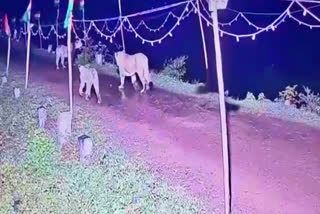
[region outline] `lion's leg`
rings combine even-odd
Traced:
[[[85,84],[85,83],[81,78],[80,76],[80,81],[79,94],[81,96],[83,96],[83,91]]]
[[[135,74],[131,76],[131,83],[132,83],[135,90],[138,90],[138,83],[136,77],[136,75]]]
[[[63,68],[66,68],[65,63],[64,65],[65,59],[66,58],[62,56],[61,59],[61,63]]]
[[[118,88],[120,89],[124,89],[124,85],[125,77],[124,75],[120,75],[120,84]]]
[[[142,83],[142,91],[141,89],[140,93],[144,93],[146,90],[146,79],[144,77],[143,72],[138,72],[139,77]]]
[[[86,91],[85,94],[86,92],[85,99],[88,100],[89,100],[89,99],[91,95],[91,90],[93,82],[92,84],[92,82],[88,83],[87,81],[86,87]]]
[[[97,73],[95,77],[94,75],[93,86],[94,87],[97,97],[97,103],[100,104],[101,104],[101,96],[99,90],[99,81]]]
[[[56,69],[59,70],[59,58],[60,58],[57,52],[56,55]]]

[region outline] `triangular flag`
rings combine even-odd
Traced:
[[[31,13],[31,8],[32,0],[30,0],[29,4],[26,11],[25,12],[22,18],[23,21],[27,23],[31,22],[30,21]]]
[[[73,6],[74,4],[74,0],[69,0],[68,8],[67,11],[64,23],[64,28],[68,28],[69,24],[69,20],[71,15],[72,15]]]
[[[3,30],[6,34],[6,35],[10,36],[11,35],[10,26],[9,26],[7,14],[5,14],[3,20]]]

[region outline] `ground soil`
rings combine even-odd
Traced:
[[[144,161],[151,170],[174,184],[184,186],[190,194],[209,201],[210,205],[216,213],[223,213],[224,206],[222,150],[220,131],[220,120],[218,108],[207,108],[194,98],[179,95],[156,88],[144,95],[134,91],[128,80],[125,86],[126,99],[118,92],[119,79],[100,74],[100,89],[102,96],[102,104],[98,105],[94,94],[88,103],[78,95],[79,79],[79,72],[75,68],[73,78],[74,103],[82,105],[98,117],[105,127],[106,132],[120,137],[122,146],[133,156],[140,160]],[[230,151],[232,202],[232,213],[269,214],[273,213],[304,214],[315,214],[320,212],[320,130],[300,123],[295,123],[272,118],[262,114],[258,116],[235,112],[228,112],[229,143]],[[31,55],[30,74],[30,82],[49,88],[54,95],[61,97],[68,98],[68,76],[67,69],[56,71],[54,55],[50,56],[40,54],[36,51]],[[11,63],[11,72],[25,74],[25,48],[14,46]],[[2,60],[4,63],[6,51],[2,51]]]

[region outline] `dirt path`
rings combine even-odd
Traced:
[[[128,99],[122,100],[117,88],[119,80],[104,75],[100,75],[100,90],[102,94],[102,106],[96,105],[94,96],[88,104],[80,98],[77,93],[79,84],[78,71],[74,72],[74,102],[82,104],[101,119],[106,125],[106,131],[118,135],[122,140],[123,147],[134,156],[145,161],[150,168],[174,183],[186,187],[191,194],[210,200],[211,207],[218,213],[223,213],[223,183],[219,112],[215,109],[209,110],[202,108],[194,98],[180,96],[157,89],[144,96],[134,92],[128,83],[126,91]],[[315,214],[320,212],[320,130],[300,124],[269,118],[263,115],[259,117],[231,112],[229,116],[229,125],[231,160],[232,198],[233,213],[268,214],[272,213],[305,214]],[[30,82],[51,88],[53,93],[58,96],[68,97],[68,79],[67,70],[55,71],[53,57],[32,55]],[[24,72],[25,56],[21,50],[15,50],[12,60],[12,70],[19,72]]]

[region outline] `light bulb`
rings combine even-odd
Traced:
[[[303,16],[306,16],[307,15],[307,11],[305,10],[304,9]]]

